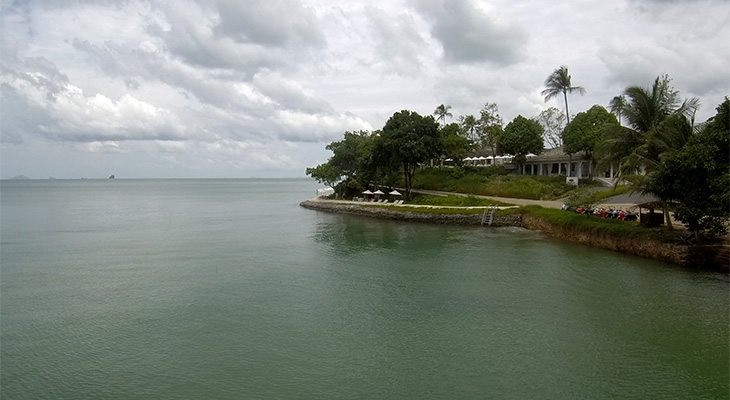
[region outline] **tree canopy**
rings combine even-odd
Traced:
[[[531,153],[538,154],[542,152],[544,144],[542,136],[543,132],[543,128],[541,124],[533,119],[528,119],[519,115],[505,127],[503,132],[498,136],[496,142],[497,152],[501,154],[513,154],[515,163],[521,166],[524,164],[527,154]]]
[[[647,185],[651,191],[674,203],[675,217],[686,225],[688,229],[698,236],[700,232],[705,231],[715,236],[727,234],[728,228],[727,224],[730,216],[730,100],[727,99],[717,107],[717,115],[712,119],[678,151],[664,158]]]
[[[489,147],[491,150],[493,155],[496,155],[497,150],[496,148],[497,138],[503,131],[503,120],[499,113],[498,107],[496,103],[487,102],[480,111],[480,116],[477,122],[477,131],[479,139],[479,145],[482,147]]]
[[[407,197],[409,197],[412,186],[412,179],[419,164],[424,163],[439,156],[443,150],[438,125],[432,116],[424,117],[413,111],[403,110],[390,117],[383,128],[380,138],[376,143],[375,154],[375,161],[380,165],[392,168],[400,168],[403,174]]]
[[[367,185],[374,176],[375,171],[372,164],[372,153],[377,135],[372,135],[366,131],[345,132],[343,140],[330,143],[326,148],[334,153],[327,162],[316,167],[306,169],[306,174],[324,184],[334,187],[336,183],[342,180],[353,186],[362,185]]]
[[[588,159],[594,160],[594,150],[600,142],[604,131],[609,127],[618,127],[619,123],[614,115],[610,113],[603,107],[599,105],[595,105],[586,111],[578,113],[574,119],[564,128],[563,135],[564,152],[571,155],[581,151],[585,152]]]
[[[561,66],[554,71],[544,82],[546,89],[541,92],[544,97],[545,103],[560,94],[563,94],[565,106],[565,113],[567,122],[570,123],[570,116],[567,97],[568,93],[578,92],[581,95],[585,93],[585,88],[578,86],[572,86],[571,77],[566,66]]]
[[[445,122],[447,117],[449,117],[450,118],[454,116],[449,111],[452,107],[449,105],[440,104],[434,111],[433,114],[436,118],[438,120],[445,126],[446,122]]]

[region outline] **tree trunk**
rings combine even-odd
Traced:
[[[566,125],[569,124],[570,124],[570,118],[568,106],[567,93],[566,91],[563,91],[564,95],[565,106],[566,112],[566,118],[567,122]]]
[[[667,229],[672,230],[673,230],[673,227],[667,204],[664,200],[661,200],[661,204],[663,209],[664,218],[666,223]]]

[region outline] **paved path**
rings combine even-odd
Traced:
[[[539,200],[521,199],[478,195],[450,192],[415,189],[411,189],[413,193],[419,193],[424,194],[445,196],[452,195],[463,197],[472,196],[477,198],[486,199],[517,205],[536,205],[548,208],[552,208],[561,209],[565,199],[555,200]],[[633,202],[634,198],[624,195],[613,198],[606,199],[597,206],[602,207],[628,210],[636,208],[637,202]],[[617,202],[612,200],[617,198]]]

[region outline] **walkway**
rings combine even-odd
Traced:
[[[550,208],[561,209],[564,203],[565,199],[555,200],[541,200],[521,199],[478,195],[450,192],[415,189],[411,189],[413,193],[416,193],[432,195],[447,196],[451,195],[463,197],[471,196],[482,199],[488,199],[505,203],[522,206],[527,205],[535,205]],[[604,206],[608,208],[627,210],[636,207],[637,202],[632,202],[632,198],[626,195],[622,195],[606,199],[597,206]],[[612,201],[616,199],[619,201]]]

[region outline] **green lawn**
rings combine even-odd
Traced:
[[[496,167],[492,168],[428,168],[419,171],[415,174],[413,188],[418,189],[434,190],[492,196],[529,199],[556,199],[568,195],[576,187],[565,184],[565,176],[525,176],[508,174],[502,169]]]

